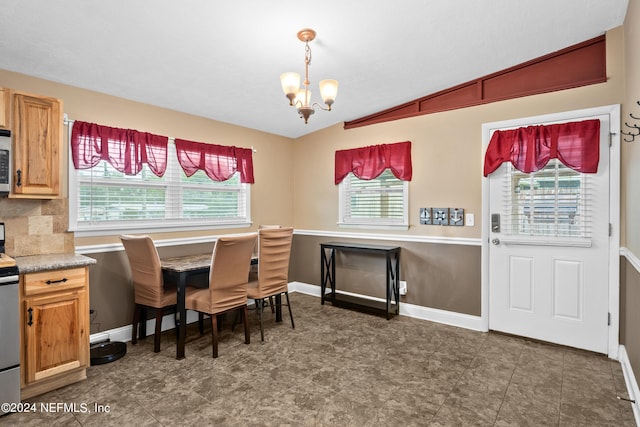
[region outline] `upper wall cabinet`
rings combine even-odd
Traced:
[[[6,129],[10,129],[10,110],[11,112],[10,103],[10,93],[9,89],[0,87],[0,128]]]
[[[18,91],[12,91],[13,134],[14,152],[13,187],[10,197],[35,198],[56,198],[60,196],[60,158],[62,130],[63,125],[62,116],[62,100],[30,94]]]

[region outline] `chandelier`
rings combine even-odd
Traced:
[[[331,111],[331,107],[337,94],[338,84],[338,80],[323,80],[319,82],[321,96],[326,108],[317,103],[311,103],[311,92],[309,89],[308,69],[311,62],[311,49],[308,43],[316,38],[316,31],[309,29],[302,29],[297,34],[298,39],[305,43],[305,78],[303,82],[304,88],[300,88],[300,76],[298,73],[290,72],[283,73],[280,77],[282,87],[285,94],[289,101],[289,106],[295,106],[301,118],[307,123],[310,116],[315,113],[314,106],[326,111]]]

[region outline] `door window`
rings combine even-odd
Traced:
[[[511,164],[507,162],[503,192],[506,199],[504,205],[507,211],[503,213],[503,230],[504,234],[527,236],[570,237],[586,238],[590,237],[589,210],[588,174],[583,174],[566,167],[556,159],[552,159],[543,169],[532,173],[524,173],[514,168]]]

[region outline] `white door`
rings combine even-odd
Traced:
[[[600,159],[597,174],[582,174],[566,167],[556,159],[552,159],[543,170],[530,174],[522,173],[507,162],[489,176],[489,210],[490,214],[488,255],[489,277],[489,328],[495,330],[603,353],[608,351],[609,263],[609,178],[609,114],[557,121],[562,122],[595,119],[601,120]]]

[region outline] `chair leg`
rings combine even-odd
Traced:
[[[218,316],[214,315],[210,315],[211,322],[212,338],[212,357],[217,359],[218,355]]]
[[[269,303],[271,310],[272,314],[276,313],[275,312],[275,309],[273,301],[273,296],[269,296]]]
[[[217,331],[220,332],[221,332],[222,328],[223,318],[224,314],[221,314],[217,315]]]
[[[138,325],[140,321],[140,314],[141,308],[139,304],[135,304],[132,321],[132,337],[131,341],[132,345],[133,345],[137,344],[138,332]]]
[[[291,321],[292,329],[295,329],[294,321],[292,313],[291,306],[289,298],[288,292],[285,292],[285,295],[287,300],[287,304]]]
[[[200,336],[204,334],[204,315],[202,312],[198,312],[198,324]]]
[[[245,305],[241,308],[243,315],[243,319],[245,334],[245,344],[250,344],[250,334],[248,318],[248,309],[247,305]]]
[[[156,308],[156,320],[154,338],[154,352],[160,352],[160,341],[162,329],[162,321],[164,313],[164,308]]]
[[[255,300],[256,307],[258,311],[259,321],[260,319],[260,325],[261,341],[264,342],[263,321],[263,313],[264,299],[259,299],[261,300]]]

